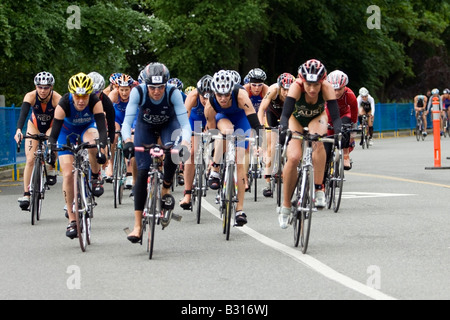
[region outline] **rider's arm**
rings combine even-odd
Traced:
[[[334,89],[329,82],[325,80],[322,84],[322,92],[323,96],[327,103],[328,110],[332,121],[335,134],[337,134],[341,132],[342,122],[340,116],[339,107],[337,102],[336,95]]]
[[[276,97],[277,95],[278,87],[278,83],[271,85],[268,90],[261,102],[258,112],[258,118],[261,124],[264,124],[265,122],[266,111],[269,106]]]
[[[188,94],[184,103],[188,114],[188,118],[190,117],[191,109],[197,105],[197,99],[199,94],[197,89],[194,89]]]
[[[370,103],[371,107],[372,115],[373,118],[375,114],[375,102],[372,96],[369,95],[369,99],[368,99]]]
[[[102,101],[98,100],[95,104],[93,109],[94,117],[99,135],[99,140],[103,148],[107,145],[107,136],[106,123],[104,111],[102,103]],[[91,96],[97,98],[96,94]]]
[[[359,113],[358,107],[358,103],[355,95],[352,92],[347,94],[347,100],[349,104],[351,113],[351,122],[355,124],[358,120],[358,111]]]
[[[111,101],[107,95],[103,95],[102,98],[102,102],[104,111],[106,115],[106,120],[108,128],[108,136],[110,139],[111,143],[113,143],[115,139],[115,110],[113,105]]]
[[[245,90],[241,89],[240,89],[238,93],[238,100],[237,98],[239,108],[243,109],[245,113],[250,125],[252,129],[257,130],[257,131],[262,128],[262,125],[261,125],[253,105]]]
[[[19,129],[21,131],[24,126],[26,120],[30,110],[32,101],[32,93],[34,92],[30,92],[25,95],[21,108],[20,116],[17,122],[16,130],[16,134]]]
[[[126,110],[124,120],[122,124],[122,127],[121,131],[124,142],[128,142],[131,141],[131,129],[135,118],[138,111],[138,106],[140,99],[140,94],[136,86],[131,91],[129,101]],[[145,100],[145,96],[147,93],[147,89],[145,85],[140,85],[143,90],[142,94],[144,95],[143,100]]]
[[[175,89],[171,97],[171,103],[173,104],[178,121],[180,125],[181,130],[182,140],[186,143],[190,143],[191,139],[192,131],[188,117],[186,108],[184,104],[183,98],[180,91],[177,89]]]
[[[62,106],[61,105],[62,101],[59,102],[61,103],[57,106],[55,110],[53,122],[50,135],[48,140],[50,144],[52,144],[56,145],[64,120],[66,113]]]

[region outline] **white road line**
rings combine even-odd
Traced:
[[[396,300],[396,299],[378,290],[363,284],[344,275],[338,272],[312,257],[306,254],[303,254],[298,250],[283,244],[263,235],[252,229],[246,226],[236,229],[243,232],[262,243],[288,256],[319,273],[327,278],[345,286],[370,298],[377,300]],[[220,219],[220,211],[204,199],[202,202],[202,207],[218,218]]]

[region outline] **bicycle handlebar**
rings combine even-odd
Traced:
[[[33,134],[31,134],[27,132],[28,133],[24,136],[21,134],[20,133],[21,137],[18,143],[17,144],[17,152],[19,153],[21,149],[21,143],[23,139],[31,139],[42,142],[49,140],[47,139],[50,137],[43,133]]]

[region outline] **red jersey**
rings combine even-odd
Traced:
[[[347,87],[346,87],[343,95],[337,101],[339,107],[339,111],[340,115],[341,118],[346,117],[350,118],[352,123],[357,123],[358,115],[358,108],[357,99],[355,95],[351,89]],[[328,108],[326,108],[327,116],[328,114],[329,123],[332,124],[332,123]]]

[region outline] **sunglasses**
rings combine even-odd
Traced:
[[[251,83],[251,86],[254,87],[261,87],[264,85],[261,83]]]
[[[149,90],[153,91],[157,90],[161,90],[165,88],[165,85],[154,86],[150,85],[148,87]]]
[[[216,96],[220,98],[226,98],[231,96],[231,93],[224,94],[216,93]]]

